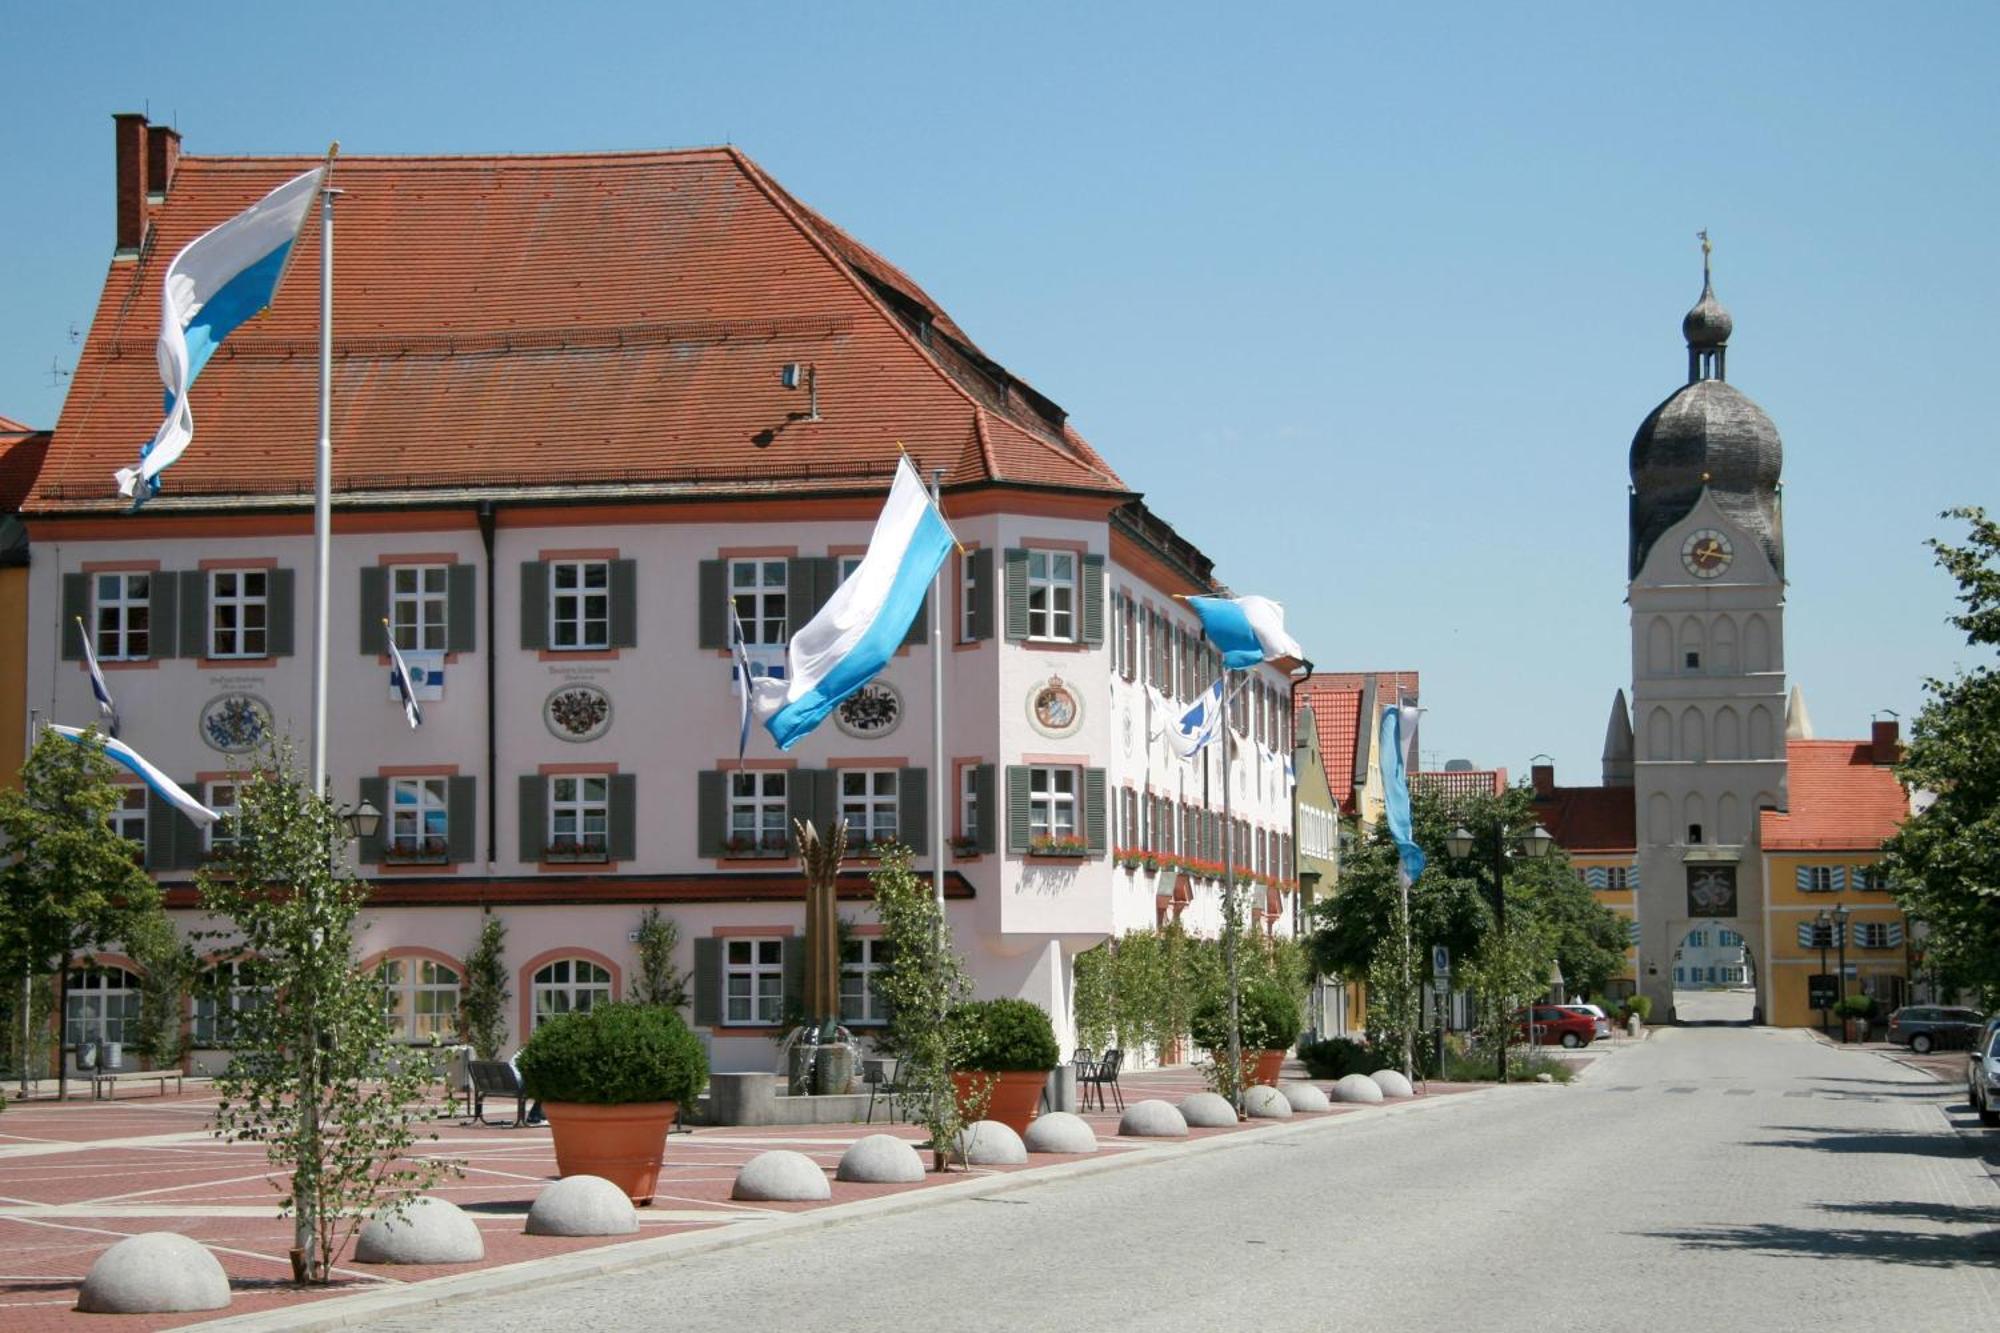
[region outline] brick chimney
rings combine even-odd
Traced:
[[[178,130],[167,126],[153,126],[148,128],[147,149],[147,197],[150,202],[162,202],[171,186],[180,154],[180,136]]]
[[[1536,800],[1546,800],[1552,798],[1555,785],[1553,764],[1536,763],[1531,766],[1531,783]]]
[[[1900,723],[1896,719],[1874,720],[1871,727],[1872,762],[1877,765],[1887,766],[1901,762]]]
[[[141,113],[115,113],[114,118],[116,173],[116,213],[115,250],[118,255],[137,255],[145,236],[149,157],[147,117]]]

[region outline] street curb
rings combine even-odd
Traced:
[[[1277,1122],[1195,1140],[1175,1141],[1005,1174],[986,1176],[799,1213],[778,1215],[765,1224],[684,1233],[607,1246],[394,1286],[277,1310],[261,1311],[182,1327],[257,1333],[300,1333],[344,1328],[398,1314],[613,1274],[671,1258],[715,1252],[846,1223],[1026,1189],[1040,1185],[1282,1138],[1337,1125],[1374,1122],[1381,1115],[1409,1114],[1469,1103],[1508,1089],[1494,1086],[1371,1107],[1359,1114],[1331,1115],[1293,1123]]]

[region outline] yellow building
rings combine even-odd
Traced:
[[[15,785],[25,756],[29,727],[26,686],[27,671],[29,546],[27,534],[18,517],[18,507],[38,475],[50,436],[0,416],[0,784]]]
[[[1595,898],[1627,920],[1631,946],[1626,950],[1624,971],[1607,981],[1607,993],[1613,998],[1623,999],[1638,990],[1639,967],[1635,808],[1632,786],[1612,784],[1617,775],[1607,763],[1607,785],[1592,787],[1556,787],[1553,764],[1537,764],[1530,770],[1538,820],[1567,852],[1572,866],[1591,889]]]

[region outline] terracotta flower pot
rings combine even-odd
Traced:
[[[636,1205],[652,1202],[668,1132],[676,1116],[678,1104],[673,1101],[608,1105],[548,1101],[542,1105],[552,1130],[559,1176],[588,1175],[599,1176],[622,1188]]]
[[[954,1071],[952,1076],[956,1090],[961,1114],[972,1119],[970,1102],[980,1088],[988,1089],[987,1105],[982,1118],[997,1121],[1023,1134],[1038,1112],[1041,1094],[1047,1082],[1047,1071]]]
[[[1282,1066],[1286,1052],[1281,1049],[1265,1049],[1256,1054],[1254,1072],[1249,1082],[1275,1087],[1279,1083]]]

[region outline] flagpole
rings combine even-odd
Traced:
[[[933,846],[933,886],[940,936],[943,932],[945,916],[944,849],[946,842],[946,780],[944,738],[944,624],[945,620],[944,571],[948,562],[941,562],[934,576],[931,600],[931,641],[933,668],[933,746],[931,839]],[[933,469],[931,485],[931,501],[941,519],[941,469]],[[993,818],[992,813],[982,809],[978,814],[982,820]]]
[[[1242,1073],[1236,904],[1236,887],[1234,873],[1234,833],[1231,797],[1231,780],[1233,727],[1231,715],[1232,693],[1225,684],[1221,721],[1222,742],[1223,885],[1225,918],[1223,939],[1229,994],[1229,1029],[1228,1056],[1231,1066],[1228,1082],[1239,1116],[1244,1112]]]

